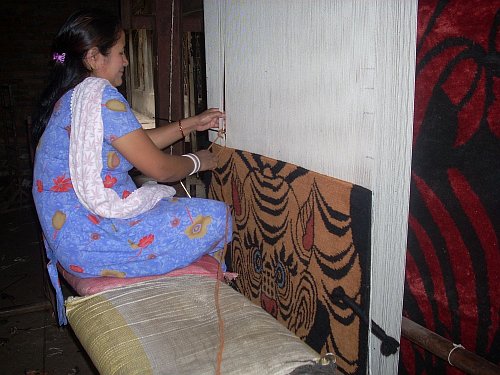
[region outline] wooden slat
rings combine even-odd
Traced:
[[[0,308],[0,318],[6,318],[11,316],[15,316],[29,313],[42,311],[51,309],[52,305],[49,300],[42,301],[30,304],[14,306],[10,307]]]

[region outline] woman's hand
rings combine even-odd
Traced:
[[[218,163],[218,159],[217,155],[207,150],[202,150],[195,152],[196,156],[200,159],[201,165],[199,171],[201,171],[212,170],[216,168]]]
[[[226,115],[217,108],[211,108],[197,115],[192,117],[193,121],[193,129],[197,131],[203,131],[212,128],[219,128],[219,119],[224,119]]]
[[[216,108],[211,108],[197,115],[190,117],[181,120],[181,128],[177,121],[172,123],[168,126],[162,126],[146,130],[146,133],[151,140],[159,149],[163,149],[180,140],[183,135],[186,136],[193,131],[203,131],[212,128],[219,128],[219,120],[225,118],[225,114]]]

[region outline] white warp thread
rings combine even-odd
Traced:
[[[125,199],[121,199],[113,189],[105,188],[101,177],[102,161],[103,124],[101,114],[101,104],[104,87],[110,83],[106,80],[94,77],[89,77],[75,87],[71,100],[71,117],[72,115],[69,160],[70,174],[74,190],[80,202],[91,212],[102,217],[124,219],[134,217],[151,209],[162,199],[173,197],[176,189],[170,186],[153,183],[147,183],[133,192]]]

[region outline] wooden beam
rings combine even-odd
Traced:
[[[185,15],[182,20],[182,31],[185,32],[202,32],[204,31],[204,27],[203,12],[199,11],[201,12],[190,13],[189,15]]]
[[[481,375],[496,375],[500,374],[500,367],[473,353],[461,347],[457,347],[449,340],[435,333],[405,317],[402,318],[401,335],[410,341],[449,363],[453,366],[468,374]]]
[[[136,16],[131,16],[131,29],[139,29],[154,30],[155,26],[155,17],[151,15],[134,15]]]
[[[130,19],[131,13],[130,4],[130,0],[120,0],[120,4],[121,16],[122,27],[126,30],[130,30],[131,26],[131,17]]]

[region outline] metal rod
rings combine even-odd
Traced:
[[[453,366],[463,371],[468,374],[481,375],[500,375],[500,367],[490,362],[474,353],[467,350],[460,346],[458,346],[449,340],[433,332],[405,317],[402,317],[402,327],[401,335],[410,341],[449,363]]]

